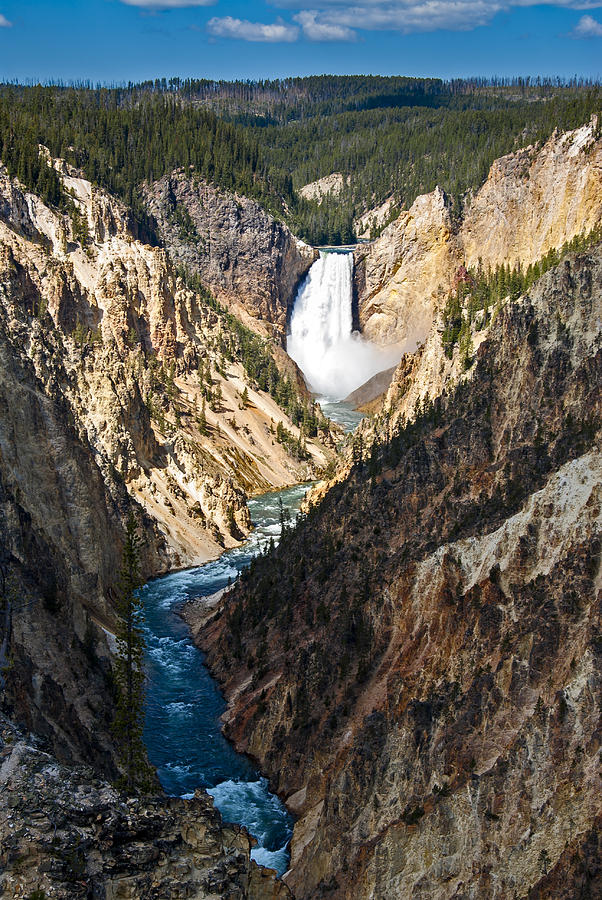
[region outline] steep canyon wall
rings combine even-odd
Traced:
[[[299,283],[318,256],[316,251],[295,237],[283,223],[277,221],[255,201],[219,189],[194,174],[179,170],[147,187],[146,196],[148,209],[158,222],[159,232],[175,261],[198,274],[217,299],[258,330],[282,338]]]
[[[289,884],[298,898],[358,898],[550,897],[561,883],[567,896],[600,892],[596,834],[600,819],[601,573],[600,381],[602,374],[602,250],[570,256],[517,301],[503,305],[477,349],[474,364],[433,403],[422,407],[414,421],[356,464],[270,557],[258,561],[199,636],[230,701],[225,723],[227,734],[258,760],[299,818],[295,828]]]
[[[590,124],[571,132],[553,135],[542,147],[529,147],[499,159],[493,164],[485,183],[474,195],[467,197],[459,219],[453,217],[449,200],[439,188],[429,194],[421,196],[387,228],[375,242],[356,251],[356,292],[360,314],[360,323],[366,337],[379,343],[400,343],[410,352],[425,338],[434,315],[452,286],[458,266],[476,267],[480,262],[484,268],[505,264],[526,266],[537,261],[550,249],[558,248],[578,234],[589,231],[602,220],[602,145],[598,121],[595,117]]]
[[[113,595],[120,564],[124,522],[133,507],[143,532],[142,568],[145,578],[174,566],[203,561],[238,543],[250,529],[246,495],[307,479],[328,460],[326,451],[311,439],[301,460],[275,439],[279,423],[297,440],[301,433],[269,395],[253,386],[241,362],[223,316],[182,281],[165,251],[134,239],[128,209],[60,161],[47,160],[58,170],[71,201],[67,212],[49,208],[0,168],[0,469],[2,543],[13,617],[2,626],[3,685],[10,711],[47,742],[63,761],[86,760],[114,773],[108,729],[110,717],[109,660],[104,630],[114,631]]]

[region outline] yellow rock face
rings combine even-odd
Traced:
[[[389,226],[358,263],[364,269],[365,285],[360,301],[360,324],[366,336],[371,340],[381,344],[401,343],[401,352],[415,350],[416,341],[422,340],[431,323],[433,309],[447,285],[448,273],[453,273],[459,259],[452,232],[452,225],[444,193],[439,188],[429,194],[418,197],[410,209]]]
[[[362,248],[356,253],[356,278],[360,323],[366,336],[380,344],[399,343],[402,351],[410,351],[426,337],[435,311],[449,290],[458,265],[493,267],[503,264],[527,266],[579,234],[590,231],[602,219],[602,141],[597,134],[598,123],[595,119],[588,125],[563,135],[553,135],[541,149],[530,147],[496,160],[492,166],[487,181],[470,200],[462,222],[455,228],[452,223],[447,199],[441,188],[417,198],[411,208],[390,225],[368,249]]]
[[[589,231],[600,222],[602,214],[602,140],[595,140],[595,126],[591,124],[560,136],[553,136],[539,151],[529,148],[501,158],[493,164],[486,182],[474,197],[460,231],[459,237],[467,267],[477,265],[480,256],[485,265],[495,266],[503,263],[528,265],[535,262],[553,248],[558,248],[578,234]]]

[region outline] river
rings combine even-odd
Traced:
[[[266,544],[280,535],[279,497],[294,519],[308,486],[302,485],[254,498],[248,504],[255,529],[245,544],[200,567],[175,572],[149,582],[142,590],[145,613],[146,663],[148,676],[144,737],[151,763],[156,767],[161,784],[169,795],[187,797],[200,787],[210,792],[225,821],[243,824],[259,842],[251,855],[258,863],[272,867],[282,875],[289,864],[288,845],[294,823],[281,801],[269,792],[267,784],[247,758],[237,753],[220,732],[220,717],[225,708],[225,701],[205,666],[203,655],[194,645],[187,626],[177,613],[187,599],[210,595],[227,586]],[[319,401],[325,413],[350,433],[363,417],[340,399],[365,378],[365,364],[372,371],[376,352],[351,331],[351,290],[352,254],[322,254],[298,295],[302,303],[301,314],[295,306],[294,335],[288,340],[299,350],[314,348],[303,358],[323,394]],[[330,335],[322,347],[311,329],[297,327],[300,321],[314,323],[313,306],[319,302],[323,324]],[[302,304],[309,304],[309,314]]]
[[[204,664],[203,654],[192,643],[188,626],[179,617],[178,610],[187,599],[211,594],[225,587],[271,539],[278,540],[280,533],[279,496],[294,518],[309,486],[301,485],[260,496],[249,501],[250,515],[256,527],[245,544],[202,566],[172,573],[149,582],[142,590],[145,614],[146,664],[148,675],[144,737],[151,763],[155,766],[164,791],[173,796],[190,796],[198,787],[208,790],[225,820],[245,825],[259,843],[251,855],[258,863],[274,868],[281,874],[287,869],[289,858],[287,846],[292,832],[293,820],[279,799],[269,792],[266,779],[262,778],[248,759],[234,750],[221,733],[219,719],[225,708],[224,699]]]

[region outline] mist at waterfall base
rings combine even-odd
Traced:
[[[251,517],[256,526],[247,543],[202,566],[172,573],[151,581],[141,589],[145,613],[146,667],[148,679],[146,696],[144,738],[150,761],[155,767],[164,790],[171,796],[191,796],[197,788],[205,788],[211,795],[224,820],[244,825],[259,843],[250,854],[255,861],[283,873],[288,865],[289,856],[287,846],[292,834],[292,818],[278,798],[269,792],[267,781],[261,777],[248,759],[237,752],[221,733],[220,718],[226,707],[225,701],[205,665],[203,655],[192,643],[189,628],[178,615],[178,609],[189,599],[213,594],[227,586],[272,539],[277,542],[280,534],[279,496],[294,518],[307,489],[307,484],[253,498],[249,503]]]
[[[333,400],[342,400],[376,374],[396,364],[402,355],[399,347],[381,348],[364,339],[359,332],[353,330],[352,305],[353,253],[346,251],[321,251],[319,259],[314,263],[299,290],[292,313],[287,341],[287,351],[303,373],[309,388],[318,395]]]

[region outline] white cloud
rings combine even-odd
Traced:
[[[7,28],[12,27],[12,23],[2,14],[0,14],[0,27],[4,27]]]
[[[355,41],[357,36],[355,31],[347,26],[334,23],[328,23],[324,21],[317,21],[318,13],[315,11],[302,11],[293,17],[302,27],[304,36],[311,41]]]
[[[380,31],[395,31],[403,33],[429,32],[440,30],[465,31],[489,24],[497,13],[516,7],[528,7],[541,4],[575,10],[592,10],[602,7],[602,0],[354,0],[267,0],[274,6],[295,11],[293,19],[296,24],[279,19],[269,25],[229,16],[213,17],[207,24],[207,30],[213,36],[257,42],[295,42],[302,34],[308,40],[314,42],[357,40],[357,30]],[[212,6],[218,0],[119,0],[124,4],[151,11]],[[569,36],[575,38],[599,37],[602,25],[590,16],[584,15]],[[10,23],[0,13],[0,27],[10,27]]]
[[[543,0],[361,0],[355,3],[344,0],[311,0],[312,10],[306,10],[304,0],[270,0],[274,6],[300,11],[294,17],[303,27],[307,37],[313,40],[326,40],[331,38],[317,36],[320,32],[324,35],[330,32],[348,33],[357,29],[380,31],[397,31],[405,33],[441,30],[471,30],[479,26],[487,25],[497,13],[508,10],[515,5],[525,7],[540,4]],[[571,9],[588,10],[602,7],[602,0],[546,0],[547,5]],[[316,35],[311,37],[310,30]],[[348,39],[339,36],[339,40]]]
[[[442,29],[459,30],[471,29],[489,22],[493,15],[505,7],[504,0],[401,0],[401,2],[385,3],[369,0],[361,5],[342,5],[335,1],[328,4],[321,0],[322,11],[317,13],[313,23],[313,28],[352,30],[357,29],[384,31],[399,31],[403,33],[430,31]]]
[[[546,5],[576,10],[596,9],[602,6],[602,0],[546,0]],[[535,5],[542,0],[509,0],[509,6],[531,6]]]
[[[583,15],[569,36],[577,39],[602,37],[602,24],[592,17],[588,15]]]
[[[227,16],[225,17],[213,17],[207,24],[207,28],[210,34],[214,36],[256,42],[295,42],[299,36],[299,27],[285,23],[281,18],[272,24],[256,23]]]
[[[119,0],[124,4],[136,7],[152,10],[162,10],[208,6],[216,4],[217,0]]]

